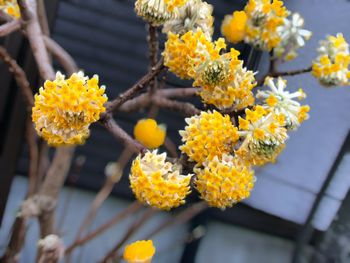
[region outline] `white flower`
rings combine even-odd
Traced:
[[[200,0],[189,0],[186,4],[178,9],[176,14],[174,18],[165,23],[163,29],[163,33],[171,32],[175,34],[179,34],[182,35],[191,30],[195,32],[199,27],[210,39],[213,32],[213,23],[214,19],[212,15],[213,10],[213,6],[207,3]]]
[[[264,108],[271,108],[276,115],[280,115],[281,114],[285,116],[285,126],[287,130],[294,130],[300,126],[301,122],[309,117],[307,113],[308,106],[303,106],[297,101],[294,99],[302,99],[306,98],[306,94],[300,89],[296,92],[291,93],[285,89],[287,85],[287,81],[281,78],[277,78],[277,85],[275,85],[273,78],[266,78],[265,83],[271,90],[265,90],[263,91],[259,90],[256,96],[258,98],[265,101]]]
[[[312,35],[312,32],[303,28],[304,24],[304,19],[297,13],[293,13],[290,19],[284,18],[284,25],[278,28],[278,33],[280,34],[281,40],[280,44],[274,49],[274,55],[278,57],[283,57],[283,59],[288,60],[294,59],[297,55],[297,49],[298,49],[304,46],[306,41],[309,40]]]

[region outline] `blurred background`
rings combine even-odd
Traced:
[[[256,170],[257,182],[250,198],[244,202],[228,210],[208,209],[186,224],[177,225],[162,232],[153,239],[157,250],[154,262],[267,262],[350,262],[350,135],[350,96],[349,87],[324,89],[309,73],[288,79],[289,90],[298,90],[301,86],[308,95],[305,103],[311,106],[310,118],[295,133],[291,133],[286,148],[274,165],[265,166]],[[100,83],[106,85],[107,97],[112,98],[129,87],[147,72],[148,60],[145,23],[133,12],[134,0],[46,0],[53,38],[69,52],[87,75],[99,74]],[[6,244],[11,225],[26,191],[28,159],[27,148],[24,142],[25,113],[17,87],[4,65],[0,63],[0,77],[2,84],[0,100],[0,206],[0,254]],[[60,233],[68,244],[73,240],[94,196],[94,192],[100,189],[105,179],[104,170],[108,162],[116,161],[123,147],[100,126],[95,124],[85,145],[77,148],[76,160],[86,159],[79,174],[73,167],[60,199],[58,218]],[[318,42],[328,34],[343,32],[345,38],[350,42],[350,0],[290,0],[284,2],[291,12],[298,12],[305,18],[305,28],[313,32],[312,38],[299,53],[299,57],[280,68],[284,70],[307,68],[315,56]],[[74,254],[73,262],[97,262],[123,235],[126,228],[140,215],[136,214],[125,220]],[[113,190],[113,195],[101,208],[93,224],[93,229],[124,208],[134,199],[129,186],[126,170],[123,179]],[[28,51],[28,45],[19,34],[14,34],[1,41],[25,69],[31,81],[39,83],[34,62]],[[218,0],[207,0],[214,6],[215,28],[214,38],[220,37],[220,25],[224,15],[243,8],[246,1]],[[240,50],[247,67],[258,72],[258,77],[266,72],[268,64],[268,54],[260,54],[242,44],[234,47]],[[184,118],[173,112],[160,112],[157,122],[167,124],[168,135],[178,144],[179,140],[178,130],[184,127]],[[29,231],[21,262],[33,262],[35,255],[33,245],[37,239],[37,225],[34,219],[30,224]],[[176,211],[169,213],[160,213],[153,217],[130,241],[142,238],[163,220],[174,215]],[[117,119],[119,124],[130,133],[137,120],[145,116],[144,111],[131,114],[118,114]],[[175,77],[170,75],[167,85],[188,87],[192,84],[180,81]],[[194,103],[200,107],[200,100],[193,99]]]

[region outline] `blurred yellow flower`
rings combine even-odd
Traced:
[[[152,240],[140,240],[127,245],[125,248],[123,256],[124,260],[128,263],[151,263],[153,257],[156,251],[156,250],[153,244]]]
[[[244,39],[245,42],[248,43],[261,50],[269,51],[275,47],[280,43],[281,39],[280,35],[278,30],[280,26],[284,25],[285,21],[284,19],[289,15],[289,11],[283,5],[283,1],[277,0],[249,0],[245,8],[245,12],[247,16],[247,22],[246,33]]]
[[[90,124],[99,120],[100,116],[105,110],[104,104],[107,100],[104,86],[99,87],[98,82],[98,77],[96,74],[90,79],[81,72],[72,74],[70,78],[66,79],[59,71],[56,75],[55,80],[51,81],[47,80],[42,88],[39,89],[39,93],[35,95],[35,103],[32,112],[32,117],[37,133],[47,141],[49,145],[54,146],[83,144],[89,135],[89,128]]]
[[[215,156],[212,160],[208,160],[203,163],[203,168],[195,168],[195,172],[197,176],[195,182],[196,188],[199,192],[202,199],[203,199],[211,206],[223,209],[230,207],[244,199],[248,198],[252,189],[253,189],[255,180],[254,171],[248,167],[244,165],[236,158],[230,155],[223,154],[221,158]]]
[[[164,143],[166,135],[166,129],[164,125],[158,125],[156,121],[153,119],[142,119],[137,122],[137,123],[134,128],[134,135],[136,139],[146,147],[152,149],[160,147]]]
[[[237,129],[232,123],[228,115],[223,115],[217,111],[200,112],[201,114],[190,118],[186,118],[185,120],[187,124],[185,130],[179,131],[180,134],[184,143],[179,147],[181,151],[187,155],[191,161],[196,161],[200,166],[205,160],[210,160],[216,156],[221,157],[222,154],[226,153],[228,154],[233,152],[233,148],[239,137],[238,134]]]
[[[180,175],[180,167],[171,163],[166,161],[167,153],[158,154],[156,150],[153,151],[147,151],[144,156],[138,155],[136,159],[132,163],[130,176],[129,176],[131,187],[137,199],[141,202],[162,210],[169,210],[185,203],[185,198],[190,192],[190,186],[189,186],[191,175]]]
[[[231,15],[227,15],[225,16],[221,26],[221,30],[222,34],[226,39],[228,41],[232,43],[236,43],[241,41],[244,39],[246,30],[247,16],[245,12],[243,11],[236,11]]]
[[[339,33],[335,36],[328,36],[326,40],[321,41],[318,50],[319,55],[313,63],[312,68],[312,74],[319,80],[321,84],[328,87],[335,86],[341,86],[350,84],[350,73],[349,68],[350,60],[349,45],[341,33]]]
[[[20,18],[20,10],[16,0],[0,0],[0,10],[2,10],[7,14],[15,18]]]

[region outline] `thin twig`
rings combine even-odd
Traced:
[[[162,96],[170,98],[179,98],[190,97],[196,95],[200,90],[200,88],[198,87],[189,87],[187,88],[170,88],[164,89],[159,91],[159,95]],[[158,96],[158,93],[157,94]]]
[[[6,23],[0,26],[0,37],[2,37],[14,32],[20,29],[21,27],[21,25],[20,20],[14,19],[13,20]]]
[[[138,153],[142,152],[145,148],[139,143],[135,140],[127,133],[116,123],[114,119],[109,117],[109,118],[101,120],[107,130],[116,138],[120,141],[125,144],[126,147],[130,147],[130,148],[133,152]]]
[[[132,98],[135,94],[139,92],[161,71],[164,67],[163,63],[163,59],[161,59],[152,69],[151,71],[144,76],[128,90],[121,94],[115,99],[106,105],[106,114],[103,114],[105,115],[110,114],[118,109],[123,103]],[[103,118],[102,114],[101,118]]]
[[[69,169],[71,161],[74,151],[74,147],[67,147],[63,147],[57,148],[53,161],[47,173],[46,177],[40,190],[38,195],[46,200],[47,207],[41,207],[42,213],[39,219],[41,223],[40,225],[41,231],[41,237],[44,237],[49,234],[54,233],[54,211],[59,193],[62,187]]]
[[[177,148],[174,142],[168,137],[166,137],[164,142],[164,146],[169,153],[171,157],[176,158],[178,158]]]
[[[20,8],[21,16],[24,22],[22,25],[28,39],[35,59],[38,67],[39,72],[42,78],[46,80],[52,79],[56,76],[50,60],[44,41],[43,34],[38,21],[36,1],[34,0],[18,0],[18,4]]]
[[[32,196],[35,192],[35,187],[37,183],[38,177],[37,179],[38,171],[38,163],[39,155],[38,146],[36,140],[36,133],[31,119],[28,115],[27,119],[26,128],[26,139],[29,151],[29,169],[28,175],[29,179],[28,194],[27,196]]]
[[[145,239],[149,239],[163,230],[168,227],[176,224],[180,224],[185,222],[189,220],[207,208],[207,204],[205,202],[201,201],[190,206],[177,214],[177,215],[166,220],[161,224],[157,226],[154,230],[147,235]]]
[[[56,58],[59,63],[67,73],[68,74],[70,75],[78,71],[78,67],[73,59],[68,52],[64,49],[55,41],[52,38],[45,36],[44,37],[45,44],[49,52]]]
[[[25,73],[23,70],[17,63],[8,53],[3,47],[0,47],[0,59],[4,61],[8,66],[9,67],[9,71],[13,73],[15,79],[17,84],[21,91],[26,104],[27,111],[31,112],[31,108],[33,107],[34,103],[33,95],[32,90],[28,81]]]
[[[114,175],[107,175],[105,182],[103,186],[97,194],[92,202],[88,212],[80,227],[75,240],[79,240],[86,229],[88,229],[96,215],[97,211],[108,197],[114,188],[115,184],[119,182],[121,178],[125,167],[134,153],[127,148],[124,148],[123,152],[120,155],[116,163],[116,167],[117,171],[114,171]]]
[[[66,252],[66,255],[70,254],[75,248],[83,245],[89,241],[95,238],[113,226],[118,223],[129,215],[134,213],[143,207],[141,203],[135,201],[124,210],[120,212],[119,212],[113,217],[102,225],[93,231],[82,238],[73,242],[73,244],[69,245],[66,249],[65,254]]]
[[[141,217],[132,224],[124,235],[114,248],[112,248],[107,254],[100,262],[103,263],[107,263],[112,259],[118,256],[118,252],[119,250],[130,237],[149,219],[158,211],[149,208]]]
[[[185,102],[181,102],[167,99],[167,98],[160,97],[156,96],[157,97],[153,97],[152,100],[154,103],[155,104],[162,108],[164,108],[182,113],[185,116],[191,116],[196,115],[200,113],[200,110],[196,108],[193,104]]]
[[[275,72],[273,75],[272,73],[272,77],[289,76],[293,76],[305,73],[311,72],[312,70],[312,66],[309,67],[304,69],[302,69],[289,71],[283,72]]]
[[[42,31],[45,36],[50,36],[50,30],[47,17],[44,0],[37,0],[37,8],[38,20],[41,27]]]

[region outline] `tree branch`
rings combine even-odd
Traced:
[[[145,150],[144,146],[143,146],[135,140],[118,125],[113,118],[109,117],[107,119],[103,119],[102,122],[108,131],[116,138],[123,143],[126,147],[130,147],[130,148],[133,152],[138,153],[142,152]]]
[[[90,206],[89,210],[82,223],[76,236],[76,240],[79,240],[84,231],[88,229],[96,215],[98,210],[100,207],[108,197],[112,191],[114,187],[120,180],[123,174],[124,169],[133,154],[134,153],[127,148],[124,148],[117,161],[115,164],[114,170],[111,175],[106,174],[106,178],[105,182],[103,186],[97,194],[94,199]]]
[[[166,228],[172,225],[179,224],[183,223],[189,220],[207,208],[208,208],[207,204],[203,201],[193,204],[177,214],[175,217],[171,217],[167,220],[166,220],[151,232],[147,235],[145,239],[150,239],[157,234]]]
[[[17,63],[8,53],[3,47],[0,47],[0,59],[4,61],[7,65],[9,67],[9,71],[13,73],[15,79],[17,84],[20,89],[26,104],[27,111],[31,113],[31,108],[33,107],[34,103],[33,95],[32,90],[28,81],[25,73],[23,70]]]
[[[161,59],[152,69],[149,73],[144,76],[128,90],[121,94],[115,99],[107,104],[106,107],[106,113],[103,115],[107,115],[112,113],[117,110],[120,106],[128,100],[132,98],[133,96],[144,88],[164,67],[163,63],[163,59]]]
[[[42,78],[46,80],[51,80],[55,77],[55,73],[50,60],[44,41],[43,34],[38,21],[36,1],[34,0],[18,0],[18,4],[20,8],[21,16],[23,20],[22,26],[25,31],[38,67],[39,72]]]
[[[66,255],[70,254],[75,248],[83,245],[89,241],[95,238],[99,235],[103,233],[108,229],[114,225],[118,223],[129,215],[134,213],[143,207],[138,201],[135,201],[129,206],[124,210],[121,212],[119,212],[113,217],[95,230],[88,234],[84,237],[78,240],[74,241],[71,245],[67,247],[66,251]]]
[[[176,101],[161,97],[156,96],[152,98],[152,101],[158,106],[162,108],[165,108],[170,110],[177,111],[181,113],[185,116],[191,116],[196,115],[200,113],[200,110],[190,103]]]
[[[47,36],[44,36],[44,41],[46,46],[48,50],[54,57],[64,69],[68,75],[72,75],[74,73],[78,71],[78,67],[73,59],[68,52],[64,49],[55,41],[51,38]]]
[[[7,35],[20,29],[21,27],[21,25],[20,20],[14,19],[0,26],[0,37],[6,36]]]
[[[156,213],[156,210],[149,208],[148,208],[146,212],[137,220],[132,224],[124,235],[114,248],[112,248],[107,254],[100,262],[103,263],[108,263],[110,259],[111,259],[118,256],[118,251],[123,245],[139,228],[149,219]]]

